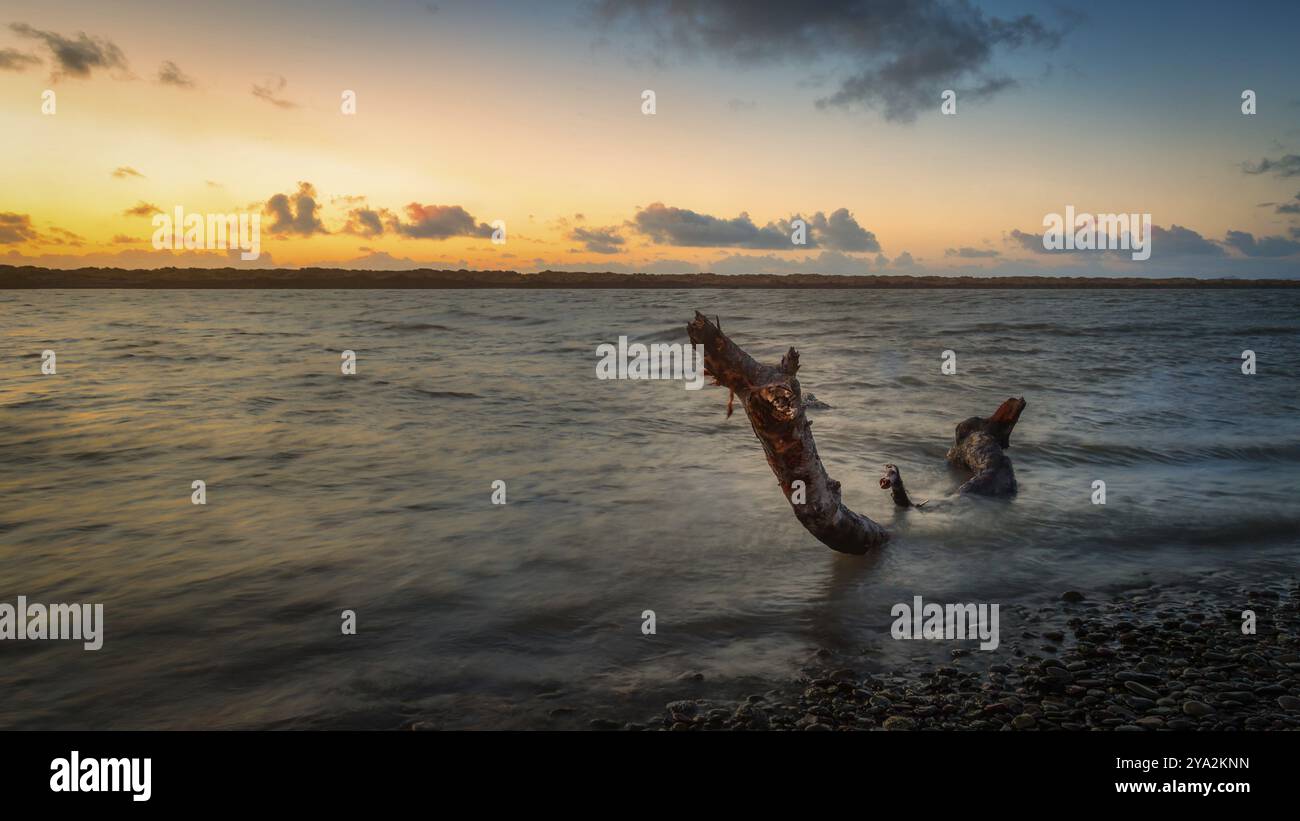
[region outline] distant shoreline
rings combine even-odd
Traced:
[[[128,269],[107,268],[49,269],[30,266],[0,266],[0,290],[29,289],[508,289],[512,290],[587,289],[775,289],[779,290],[970,289],[1043,290],[1300,288],[1300,279],[1273,279],[1014,276],[996,277],[882,275],[846,276],[810,274],[769,275],[667,274],[544,271],[533,274],[503,271],[433,270],[376,271],[329,268],[276,269],[192,268]]]

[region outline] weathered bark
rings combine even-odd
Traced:
[[[763,448],[768,462],[797,518],[812,535],[835,551],[860,555],[887,542],[890,533],[876,522],[847,508],[841,500],[841,484],[828,476],[820,460],[805,411],[800,385],[795,377],[799,364],[799,353],[791,347],[778,366],[760,364],[727,337],[719,328],[698,312],[687,328],[692,343],[704,346],[706,372],[739,399]],[[805,501],[797,504],[792,498],[794,481],[804,482]],[[728,416],[732,405],[729,397]]]
[[[1008,495],[1016,492],[1017,485],[1011,461],[1004,451],[1010,447],[1009,437],[1026,405],[1024,398],[1010,398],[1003,402],[991,418],[972,417],[957,424],[954,447],[948,451],[947,458],[950,463],[971,471],[972,477],[958,488],[958,494],[973,493],[984,495]]]
[[[901,474],[896,465],[885,464],[879,487],[890,491],[893,502],[898,507],[903,508],[920,507],[912,502],[904,486]]]

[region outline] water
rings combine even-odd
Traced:
[[[938,602],[1000,602],[1028,613],[1068,589],[1113,592],[1134,584],[1177,582],[1212,590],[1229,578],[1274,579],[1293,574],[1300,548],[1300,382],[1300,293],[1293,291],[574,291],[570,292],[0,291],[0,601],[104,602],[106,646],[93,653],[72,642],[0,641],[0,728],[161,728],[396,727],[416,717],[451,727],[580,727],[591,714],[642,717],[683,691],[682,672],[704,672],[703,693],[746,693],[787,679],[821,646],[887,671],[942,648],[889,639],[890,607],[917,594]],[[870,559],[836,555],[807,535],[790,512],[741,411],[724,420],[725,390],[685,391],[680,383],[596,381],[595,345],[616,340],[679,341],[695,308],[721,316],[724,329],[753,354],[771,362],[792,344],[802,352],[801,384],[832,407],[811,413],[822,458],[852,507],[898,530],[896,541]],[[898,463],[915,498],[941,497],[957,485],[942,461],[957,420],[991,411],[1011,394],[1029,400],[1011,443],[1021,491],[1013,501],[963,499],[899,516],[876,484],[883,462]],[[339,375],[339,350],[358,351],[358,375]],[[40,375],[40,351],[57,351],[58,375]],[[957,351],[958,376],[940,375],[940,352]],[[340,635],[341,610],[357,611],[359,634]],[[208,506],[190,504],[192,480],[207,481]],[[1242,376],[1240,353],[1257,352],[1259,374]],[[493,480],[507,481],[508,505],[491,505]],[[1090,504],[1093,480],[1107,482],[1107,505]],[[641,613],[655,610],[658,634],[641,635]],[[572,720],[548,716],[563,705],[578,710]],[[1004,635],[1022,627],[1004,615]]]

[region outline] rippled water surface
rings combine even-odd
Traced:
[[[701,671],[711,687],[737,691],[788,678],[816,647],[855,654],[882,670],[908,664],[918,646],[889,639],[890,607],[917,594],[936,601],[1037,605],[1072,589],[1113,591],[1147,579],[1213,586],[1230,575],[1267,579],[1294,574],[1300,529],[1300,295],[1295,291],[787,291],[0,292],[0,601],[104,602],[106,646],[92,653],[71,642],[0,641],[0,728],[396,727],[413,718],[466,727],[567,727],[552,709],[634,713],[679,692],[682,672]],[[725,330],[757,357],[774,361],[792,344],[802,352],[801,384],[831,407],[810,412],[822,457],[850,506],[897,529],[898,538],[873,558],[839,557],[808,536],[791,514],[742,413],[725,420],[725,390],[685,391],[680,383],[597,381],[595,346],[624,334],[638,341],[680,341],[694,309],[720,315]],[[958,483],[942,461],[957,420],[989,413],[1010,394],[1029,400],[1011,444],[1021,491],[1013,501],[957,500],[898,516],[876,484],[882,463],[898,463],[914,496],[941,498]],[[340,350],[358,352],[357,376],[339,375]],[[341,610],[357,611],[359,635],[340,636]],[[959,375],[940,375],[940,351],[957,351]],[[57,351],[58,375],[40,375],[40,351]],[[192,480],[207,481],[208,505],[190,504]],[[1258,374],[1241,375],[1242,349],[1257,352]],[[493,480],[507,481],[508,505],[491,505]],[[1107,505],[1090,504],[1093,480],[1107,482]],[[656,612],[658,634],[642,636],[641,613]]]

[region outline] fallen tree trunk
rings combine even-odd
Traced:
[[[692,343],[704,346],[706,373],[739,398],[756,436],[763,446],[769,464],[797,518],[810,533],[834,551],[860,555],[887,542],[890,533],[880,524],[847,508],[841,500],[841,484],[828,476],[820,460],[805,411],[800,385],[795,376],[799,366],[799,353],[792,347],[777,366],[760,364],[722,333],[721,329],[698,312],[687,328]],[[794,482],[803,482],[803,502],[798,501]],[[728,417],[733,405],[728,401]]]

